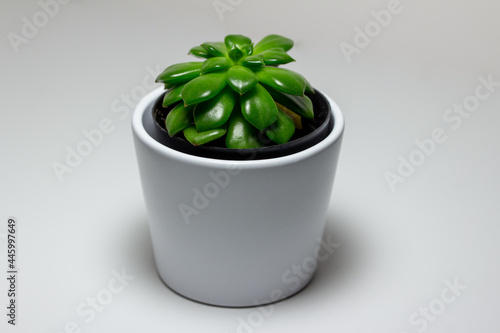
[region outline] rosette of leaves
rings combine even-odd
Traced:
[[[312,119],[314,115],[312,102],[304,93],[314,93],[312,86],[301,74],[277,67],[295,60],[286,53],[293,47],[293,41],[280,35],[268,35],[254,45],[249,37],[241,35],[228,35],[223,42],[208,42],[192,48],[188,53],[207,60],[199,62],[188,62],[176,64],[168,67],[157,77],[156,82],[163,83],[167,91],[164,97],[163,106],[172,108],[166,118],[165,124],[170,137],[182,133],[192,145],[202,145],[225,136],[225,143],[227,148],[241,149],[262,147],[270,142],[281,144],[288,142],[300,127],[302,118]]]

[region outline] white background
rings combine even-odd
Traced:
[[[60,6],[48,21],[38,1],[1,0],[0,8],[1,120],[0,269],[1,332],[64,332],[67,325],[77,324],[76,332],[329,332],[499,332],[500,182],[500,135],[500,86],[455,128],[442,118],[453,105],[471,101],[481,76],[500,83],[500,4],[494,0],[401,0],[400,11],[348,59],[340,49],[341,42],[355,46],[356,27],[363,30],[374,18],[370,12],[387,8],[388,1],[308,1],[220,0],[230,8],[219,15],[212,0],[164,1],[119,1],[75,0]],[[311,284],[297,296],[268,308],[265,316],[255,308],[229,309],[206,306],[182,298],[165,287],[156,274],[130,127],[130,113],[144,91],[154,89],[154,75],[173,63],[196,60],[186,55],[191,47],[206,41],[217,41],[231,33],[243,33],[256,41],[270,33],[282,34],[297,42],[290,53],[298,62],[286,66],[305,75],[315,86],[336,100],[346,116],[346,130],[325,233],[342,245],[320,268]],[[18,218],[18,315],[16,327],[6,324],[7,299],[5,233],[8,216]],[[82,131],[95,129],[106,118],[111,120],[114,130],[60,181],[53,169],[53,162],[65,163],[67,148],[74,149],[85,137]],[[388,171],[397,174],[401,159],[419,155],[415,140],[429,139],[436,128],[443,129],[447,139],[392,190],[384,176]],[[134,277],[95,317],[78,315],[77,308],[106,289],[115,269]],[[444,310],[439,308],[446,279],[466,287]],[[431,305],[442,312],[427,321],[418,313]],[[37,20],[39,27],[29,32],[24,26]],[[25,40],[17,45],[11,41],[14,34]],[[420,323],[409,323],[412,313]]]

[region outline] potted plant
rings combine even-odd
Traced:
[[[235,307],[251,306],[278,301],[294,294],[303,288],[313,276],[332,188],[344,126],[343,114],[332,100],[315,89],[302,75],[278,66],[294,61],[286,52],[293,47],[293,40],[277,35],[268,35],[255,45],[249,38],[241,35],[228,35],[223,42],[208,42],[192,48],[189,53],[206,60],[172,65],[159,74],[157,81],[165,86],[150,93],[138,105],[133,115],[132,128],[158,272],[165,284],[184,297],[208,304]]]

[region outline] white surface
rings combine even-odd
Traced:
[[[499,2],[482,0],[402,1],[403,10],[348,64],[339,47],[342,42],[353,44],[355,26],[362,27],[373,19],[369,11],[386,8],[388,1],[241,1],[220,19],[211,1],[86,1],[70,1],[15,53],[6,34],[10,32],[21,34],[24,16],[29,20],[41,9],[37,1],[2,1],[0,5],[1,39],[1,120],[0,125],[1,164],[0,231],[4,233],[8,215],[19,218],[19,301],[18,326],[9,328],[2,314],[1,332],[63,332],[66,325],[74,320],[83,332],[123,331],[222,332],[418,332],[407,319],[421,307],[437,306],[447,279],[468,286],[427,328],[424,332],[499,332],[500,272],[499,156],[500,88],[495,91],[456,129],[442,119],[447,109],[473,95],[480,75],[500,81]],[[154,74],[172,63],[194,59],[185,55],[190,47],[208,40],[219,40],[228,33],[244,33],[256,41],[268,33],[280,33],[297,41],[290,54],[298,61],[288,67],[302,73],[316,86],[335,99],[345,114],[347,124],[326,230],[342,247],[320,266],[314,281],[300,294],[273,307],[271,314],[259,316],[255,309],[229,309],[210,307],[189,301],[167,290],[156,275],[130,128],[130,115],[137,98],[126,104],[126,95],[139,94],[144,81],[150,91]],[[406,158],[416,149],[415,140],[429,138],[437,127],[442,128],[448,137],[393,193],[384,178],[385,171],[397,172],[399,154]],[[61,183],[50,166],[55,161],[64,162],[67,146],[74,149],[84,137],[81,131],[96,128],[105,117],[112,121],[113,130]],[[112,270],[123,270],[136,277],[92,319],[86,304],[87,297],[103,296],[113,278]],[[0,279],[0,304],[6,304],[6,280]],[[1,250],[0,270],[5,271],[5,250]],[[257,327],[243,328],[242,320],[249,320]],[[87,315],[78,315],[75,310],[82,304]]]

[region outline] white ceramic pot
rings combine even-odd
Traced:
[[[315,262],[324,228],[344,127],[344,118],[338,106],[328,97],[334,120],[334,128],[327,138],[315,145],[298,153],[271,159],[232,161],[193,156],[171,149],[156,141],[151,134],[153,124],[151,114],[153,102],[165,91],[160,88],[147,95],[136,108],[132,122],[133,133],[158,273],[167,286],[183,296],[203,303],[232,307],[253,306],[282,300],[300,291],[311,279],[315,270]]]

